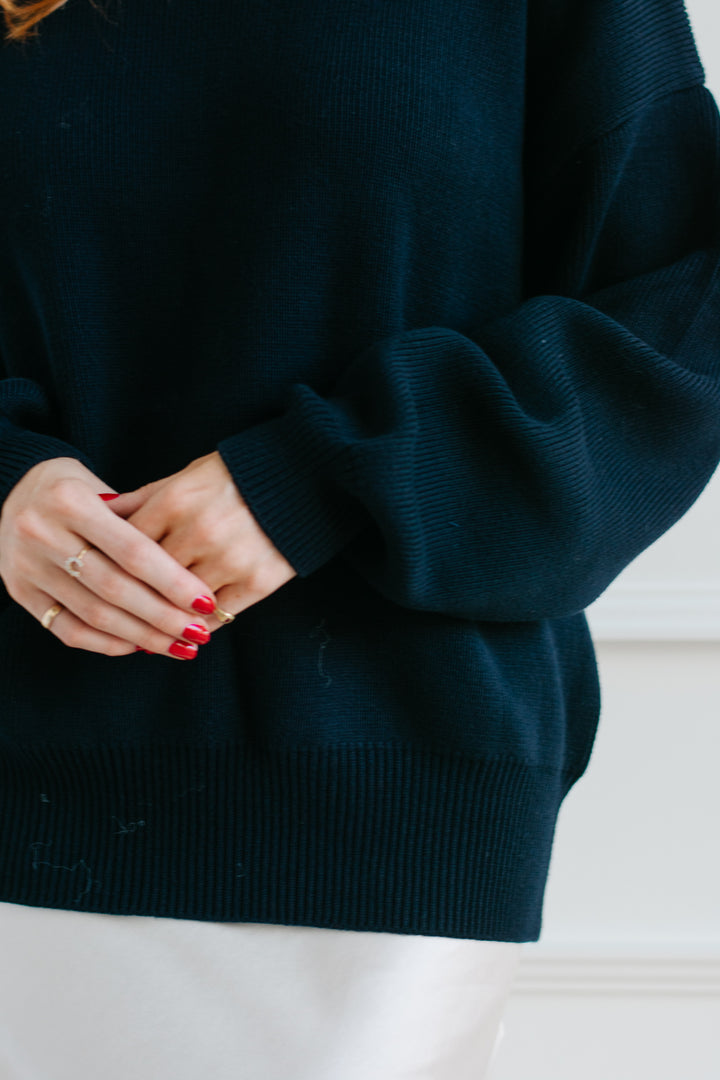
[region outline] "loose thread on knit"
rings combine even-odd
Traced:
[[[133,822],[124,823],[114,815],[112,815],[113,818],[121,828],[114,835],[119,835],[136,832],[138,828],[144,827],[146,823],[144,820],[140,820]]]
[[[37,870],[41,865],[56,870],[64,870],[73,873],[81,866],[87,875],[86,882],[86,886],[72,902],[77,903],[90,891],[93,884],[92,870],[83,858],[72,866],[66,866],[62,864],[53,864],[45,860],[39,860],[35,851],[32,866],[33,870]],[[48,847],[52,846],[52,842],[45,842],[37,841],[30,844],[31,850],[41,847]],[[94,884],[101,885],[99,881]]]
[[[323,653],[331,639],[329,632],[325,629],[325,639],[319,643],[317,669],[320,676],[325,679],[325,685],[329,687],[333,680],[323,669]],[[324,626],[326,620],[324,617],[317,626],[313,628],[309,636],[314,637]]]

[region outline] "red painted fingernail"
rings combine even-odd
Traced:
[[[216,605],[213,599],[208,596],[199,596],[192,602],[191,607],[198,612],[205,614],[209,614],[213,612]]]
[[[183,659],[192,659],[197,655],[198,645],[193,645],[177,640],[170,645],[168,652],[174,656]]]
[[[210,631],[199,624],[190,624],[183,630],[183,637],[187,638],[190,642],[195,642],[199,644],[206,644],[210,639]]]
[[[100,493],[101,498],[106,501],[119,497],[119,493]]]
[[[150,655],[155,655],[151,651],[147,650],[142,647],[138,646],[135,647],[136,651],[142,651]]]

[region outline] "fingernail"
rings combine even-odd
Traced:
[[[215,602],[210,596],[199,596],[192,602],[191,607],[198,612],[205,614],[209,614],[213,612],[215,607]]]
[[[119,493],[100,493],[101,498],[106,501],[119,497]]]
[[[151,651],[147,650],[142,647],[138,646],[135,647],[136,651],[142,651],[150,655],[155,655]]]
[[[197,655],[198,645],[193,645],[177,640],[171,644],[168,650],[170,654],[178,658],[185,659],[192,659]]]
[[[199,624],[190,624],[183,630],[183,636],[191,641],[200,644],[207,643],[210,639],[210,631]]]

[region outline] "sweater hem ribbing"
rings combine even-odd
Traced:
[[[577,776],[505,758],[475,760],[395,745],[270,750],[245,744],[214,746],[156,744],[143,747],[25,748],[5,752],[0,787],[0,900],[28,905],[113,914],[267,923],[507,941],[536,941],[540,937],[542,904],[558,808]]]

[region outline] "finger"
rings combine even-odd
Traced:
[[[233,573],[237,580],[220,582],[216,571],[209,565],[201,561],[191,564],[189,568],[207,580],[211,581],[217,601],[217,608],[234,616],[266,598],[296,576],[296,572],[290,564],[281,560],[267,560],[244,572],[241,580],[237,579],[238,571],[226,571],[221,575],[226,579]],[[214,614],[207,614],[205,620],[211,633],[223,626],[229,625],[230,620],[224,621]]]
[[[181,658],[195,658],[198,645],[207,643],[210,639],[210,632],[204,617],[184,613],[119,568],[97,549],[92,549],[83,556],[81,578],[74,579],[64,570],[50,564],[37,584],[90,627],[153,652]],[[184,646],[192,644],[192,649],[178,648],[178,643]]]
[[[68,647],[77,648],[110,656],[128,655],[136,652],[135,645],[125,640],[89,627],[68,608],[63,606],[60,612],[53,618],[48,630]],[[40,623],[47,610],[58,602],[55,597],[38,588],[32,587],[19,601]]]
[[[209,581],[217,601],[216,608],[232,617],[225,619],[214,613],[210,613],[204,616],[204,620],[211,633],[231,624],[237,615],[262,598],[259,592],[253,593],[251,588],[245,588],[245,575],[239,578],[239,571],[225,568],[216,560],[199,560],[188,564],[188,568],[203,579]]]
[[[157,543],[131,524],[109,510],[112,503],[102,504],[79,499],[74,507],[73,526],[86,543],[101,551],[131,576],[148,585],[182,610],[205,614],[214,607],[215,598],[207,583],[179,563]]]

